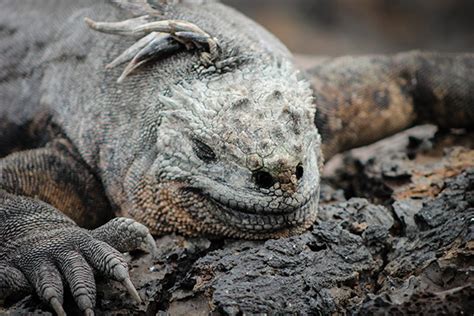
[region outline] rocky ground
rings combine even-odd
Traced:
[[[422,126],[368,147],[352,151],[329,162],[326,168],[318,222],[304,234],[289,238],[257,242],[237,240],[188,239],[178,236],[165,236],[156,240],[161,252],[156,259],[140,253],[129,255],[132,279],[145,302],[140,305],[135,305],[119,284],[98,278],[98,301],[97,314],[110,315],[140,314],[147,315],[236,315],[262,313],[272,314],[361,314],[426,314],[473,315],[474,308],[474,134],[460,131],[438,132],[431,126]],[[44,307],[33,297],[28,297],[2,312],[22,314],[26,312],[37,313]],[[74,303],[67,297],[66,308],[74,315]]]

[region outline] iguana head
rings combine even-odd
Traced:
[[[265,238],[289,235],[303,231],[315,220],[319,197],[320,138],[314,125],[314,107],[308,83],[298,77],[298,73],[288,61],[259,66],[252,63],[229,72],[177,84],[159,96],[160,111],[156,142],[157,154],[151,165],[140,177],[140,184],[133,197],[135,204],[132,216],[145,223],[155,233],[176,231],[189,235],[222,235],[246,238]]]
[[[184,5],[168,6],[164,15],[148,15],[119,22],[96,22],[86,19],[89,26],[100,32],[143,37],[109,64],[109,68],[131,59],[118,81],[150,61],[152,66],[139,70],[119,94],[133,96],[121,102],[131,102],[130,113],[143,109],[140,119],[141,128],[132,132],[138,134],[139,139],[130,138],[137,144],[121,189],[126,196],[125,201],[118,202],[128,215],[147,225],[153,233],[179,232],[188,235],[212,235],[248,238],[264,238],[285,236],[303,231],[315,221],[319,197],[320,139],[314,123],[314,107],[309,83],[300,77],[288,51],[275,37],[250,20],[225,6],[214,3],[207,5]],[[194,47],[200,51],[200,58],[195,53],[179,54],[180,49]],[[119,159],[119,165],[126,160],[117,155],[110,160]],[[158,62],[167,56],[166,62]]]

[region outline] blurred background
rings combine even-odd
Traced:
[[[221,0],[225,3],[231,5],[263,25],[283,41],[292,51],[297,53],[335,56],[349,54],[388,53],[416,49],[444,51],[474,51],[474,0]]]

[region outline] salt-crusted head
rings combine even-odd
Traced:
[[[308,83],[300,78],[291,63],[275,63],[256,69],[255,64],[202,80],[183,82],[160,95],[160,124],[157,138],[158,158],[147,172],[148,186],[158,187],[155,193],[146,193],[141,203],[149,206],[141,220],[146,222],[153,217],[148,226],[157,233],[175,230],[188,234],[202,233],[254,238],[264,238],[287,235],[301,231],[315,220],[319,195],[320,138],[314,125],[314,108]],[[153,223],[161,223],[154,228]]]

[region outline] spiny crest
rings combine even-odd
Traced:
[[[236,70],[207,81],[195,81],[182,84],[174,88],[166,95],[160,95],[160,100],[163,105],[163,117],[183,123],[183,128],[199,134],[201,130],[205,132],[207,137],[216,137],[228,144],[234,144],[246,153],[258,152],[268,156],[278,145],[283,144],[289,146],[288,151],[292,152],[300,150],[303,136],[301,132],[315,127],[313,121],[315,109],[312,105],[312,94],[307,81],[300,79],[298,73],[291,64],[286,62],[279,64],[275,63],[265,65],[256,70],[255,66]]]
[[[195,80],[191,82],[184,82],[171,89],[168,93],[159,96],[165,111],[174,111],[178,110],[189,111],[192,115],[209,118],[214,120],[216,115],[221,116],[232,115],[233,110],[249,110],[252,106],[257,105],[257,109],[273,108],[272,115],[276,114],[275,110],[279,107],[281,112],[287,113],[300,110],[315,111],[311,106],[312,98],[309,83],[299,78],[299,72],[288,62],[280,64],[275,63],[258,68],[250,67],[233,71],[208,80]]]

